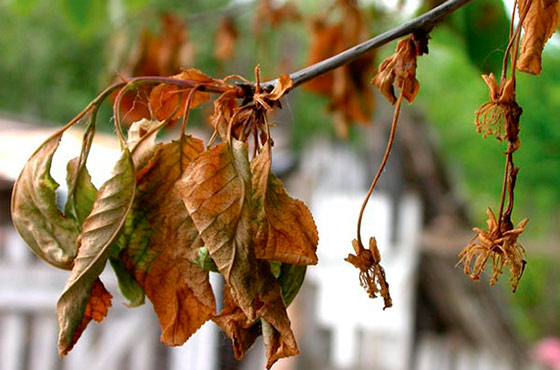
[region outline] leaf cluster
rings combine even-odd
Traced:
[[[91,320],[102,321],[111,305],[112,297],[99,278],[108,260],[117,275],[121,292],[133,307],[143,304],[145,295],[151,301],[161,326],[161,341],[168,346],[181,345],[208,320],[214,321],[233,341],[236,357],[241,359],[258,336],[264,335],[268,368],[281,358],[298,354],[297,345],[286,310],[301,286],[307,265],[316,264],[317,230],[310,212],[304,204],[288,195],[281,181],[271,170],[273,144],[267,115],[291,87],[290,78],[282,75],[274,91],[242,89],[223,80],[217,80],[191,69],[166,79],[152,90],[149,102],[152,119],[143,119],[132,124],[125,140],[120,127],[120,102],[126,92],[144,82],[162,81],[150,79],[118,84],[106,91],[80,114],[90,120],[84,135],[82,153],[68,163],[68,199],[63,211],[57,208],[55,191],[58,185],[50,175],[51,162],[63,133],[79,119],[73,120],[43,143],[27,162],[15,185],[12,200],[12,217],[16,228],[30,247],[39,257],[57,268],[70,270],[70,276],[57,304],[60,330],[58,347],[61,357],[69,352]],[[119,89],[115,103],[115,123],[121,144],[121,157],[114,166],[112,176],[98,189],[92,184],[86,165],[90,147],[95,135],[96,115],[99,103],[115,89]],[[206,147],[200,139],[181,133],[179,139],[169,142],[156,142],[156,134],[173,120],[181,120],[185,129],[189,110],[211,98],[208,91],[220,91],[220,96],[215,100],[213,120],[215,134]],[[214,294],[209,281],[209,271],[219,272],[225,279],[223,311],[217,314]],[[221,143],[212,144],[220,136]]]

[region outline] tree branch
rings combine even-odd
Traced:
[[[447,16],[472,0],[450,0],[446,2],[420,16],[364,42],[346,50],[334,56],[290,74],[293,84],[292,89],[312,79],[335,69],[348,63],[366,53],[405,35],[418,31],[430,32],[435,25],[440,22]],[[275,79],[270,81],[265,82],[260,86],[264,89],[270,89],[274,87],[279,80]]]

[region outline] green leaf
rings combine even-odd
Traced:
[[[90,213],[93,207],[93,204],[97,196],[97,190],[91,181],[91,177],[86,167],[86,163],[95,133],[95,125],[93,120],[84,134],[83,144],[80,156],[69,161],[67,168],[67,175],[68,195],[65,207],[65,214],[75,219],[81,225]]]
[[[14,186],[11,204],[12,219],[15,227],[23,239],[37,256],[56,267],[64,269],[71,269],[76,251],[76,241],[79,231],[75,221],[65,216],[59,209],[57,205],[55,192],[59,185],[50,175],[50,170],[53,156],[58,146],[62,136],[62,132],[53,136],[42,144],[26,163]]]
[[[70,276],[64,290],[57,303],[60,330],[58,348],[61,355],[65,355],[78,339],[80,333],[78,330],[86,312],[86,308],[90,301],[90,295],[95,282],[105,267],[110,247],[116,240],[132,204],[135,191],[135,175],[130,153],[125,147],[121,157],[114,168],[112,177],[103,184],[93,205],[92,211],[83,224],[83,229],[78,242],[79,247]]]
[[[209,252],[207,247],[200,247],[197,253],[197,257],[191,261],[194,264],[198,266],[205,271],[218,272],[217,266],[216,265],[210,256]]]
[[[509,21],[505,9],[503,2],[490,0],[482,0],[472,2],[466,5],[462,11],[464,19],[464,35],[466,42],[467,52],[472,63],[479,68],[482,72],[487,74],[491,72],[498,76],[501,69],[503,56],[508,40]]]
[[[127,306],[131,308],[140,306],[145,303],[145,293],[143,288],[126,268],[125,264],[119,259],[111,256],[109,259],[111,265],[116,275],[120,292],[129,302]]]
[[[287,308],[291,304],[297,295],[303,283],[305,277],[306,271],[306,266],[283,264],[280,269],[280,274],[278,278],[278,281],[282,289],[282,295],[284,302]]]

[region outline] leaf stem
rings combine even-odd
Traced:
[[[394,114],[389,137],[384,155],[382,161],[374,178],[372,182],[365,198],[362,204],[357,224],[357,238],[359,246],[362,247],[363,246],[361,238],[361,227],[364,211],[374,189],[375,188],[388,160],[392,146],[393,145],[397,127],[403,95],[402,88],[396,103]]]
[[[435,8],[403,24],[344,51],[334,56],[290,74],[293,85],[290,90],[300,85],[321,75],[329,72],[348,63],[366,53],[401,37],[416,31],[424,31],[428,33],[436,24],[440,22],[447,16],[472,0],[450,0]],[[265,82],[260,86],[266,91],[274,87],[277,83],[278,79]]]

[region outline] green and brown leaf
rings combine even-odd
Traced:
[[[131,217],[125,228],[127,246],[121,253],[121,258],[143,288],[153,305],[162,329],[162,342],[167,345],[181,345],[205,322],[215,314],[215,305],[213,293],[209,283],[208,272],[191,263],[203,243],[175,187],[176,181],[180,179],[183,169],[204,150],[201,140],[186,136],[183,141],[178,141],[158,146],[148,163],[137,174],[137,194],[131,212]]]
[[[80,326],[84,319],[86,308],[93,298],[94,285],[105,266],[111,245],[115,242],[123,226],[133,200],[135,191],[134,176],[134,169],[129,150],[124,148],[120,159],[116,164],[111,178],[104,183],[99,191],[91,212],[82,225],[83,229],[77,241],[78,251],[71,273],[64,290],[57,303],[60,330],[58,348],[61,355],[65,355],[72,347],[78,338]]]
[[[56,200],[56,190],[59,185],[50,175],[50,170],[53,156],[58,146],[63,133],[61,132],[47,139],[28,160],[14,186],[11,202],[12,219],[16,229],[27,244],[37,256],[56,267],[63,269],[71,269],[76,251],[76,239],[79,233],[76,221],[67,217],[59,210]]]

